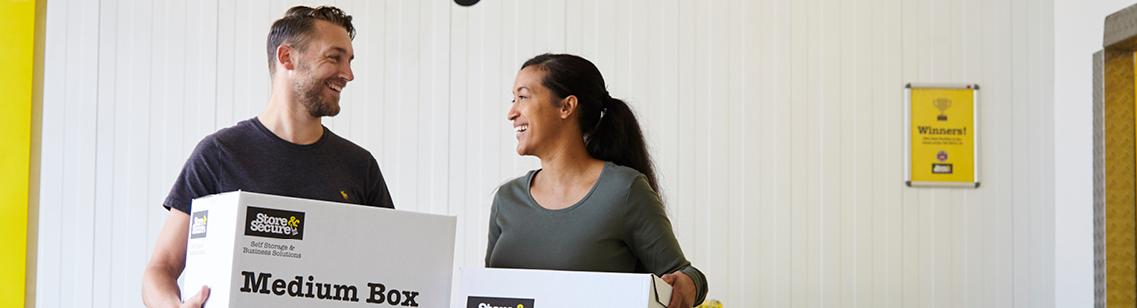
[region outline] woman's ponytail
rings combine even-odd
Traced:
[[[616,164],[632,168],[644,174],[653,190],[659,191],[652,163],[642,131],[633,111],[626,103],[618,99],[607,97],[600,120],[590,134],[585,135],[586,149],[592,157],[602,160],[611,161]]]

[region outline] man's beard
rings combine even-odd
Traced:
[[[299,70],[305,73],[303,78],[298,80],[294,88],[298,100],[308,111],[311,116],[315,118],[319,118],[325,116],[334,116],[338,114],[340,110],[337,99],[324,94],[324,91],[327,86],[324,81],[308,78],[307,73],[309,68],[300,63]]]

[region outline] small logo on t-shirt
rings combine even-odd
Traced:
[[[340,191],[341,194],[346,201],[348,199],[348,195],[344,192],[346,191]]]
[[[202,238],[206,237],[207,225],[207,211],[201,211],[199,212],[194,212],[192,216],[191,227],[191,239]]]
[[[305,212],[299,212],[276,209],[272,209],[249,206],[246,213],[246,228],[244,234],[248,236],[254,236],[274,238],[302,240],[303,234],[305,216]]]

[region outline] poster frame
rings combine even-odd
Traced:
[[[904,88],[904,112],[905,116],[904,123],[904,146],[905,156],[904,163],[905,185],[909,187],[943,187],[966,188],[978,188],[980,184],[979,178],[980,174],[979,139],[980,129],[978,116],[980,103],[979,94],[979,84],[935,83],[907,83]],[[912,89],[936,89],[971,90],[973,99],[972,114],[972,129],[971,140],[973,147],[973,181],[913,181],[912,164],[912,154],[913,150],[912,139]]]

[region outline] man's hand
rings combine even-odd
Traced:
[[[203,306],[209,296],[210,290],[207,286],[202,286],[201,290],[196,294],[185,302],[180,305],[179,308],[199,308]]]
[[[671,300],[668,308],[684,308],[693,307],[696,296],[696,289],[693,280],[687,275],[679,271],[675,271],[675,272],[663,275],[661,278],[667,283],[673,287]]]

